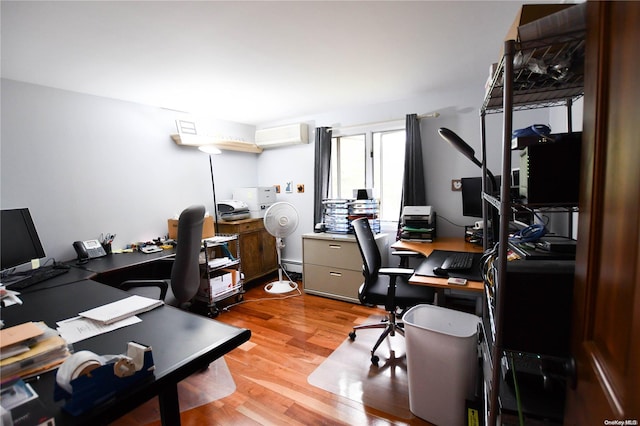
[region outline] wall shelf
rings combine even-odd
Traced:
[[[213,145],[222,150],[228,150],[252,153],[260,153],[264,150],[253,143],[236,140],[221,140],[218,138],[206,136],[196,135],[172,134],[171,137],[176,144],[183,146],[190,146]]]

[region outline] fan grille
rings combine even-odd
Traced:
[[[273,236],[282,238],[287,236],[294,232],[298,225],[298,212],[292,204],[285,202],[278,202],[269,207],[265,213],[264,220],[264,224],[267,231]]]

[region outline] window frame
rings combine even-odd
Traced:
[[[384,122],[366,124],[332,129],[332,145],[334,138],[340,138],[351,137],[361,135],[365,135],[365,188],[374,188],[374,177],[375,169],[373,148],[374,150],[374,134],[377,133],[404,131],[406,136],[406,124],[404,119]],[[383,232],[394,232],[398,222],[399,214],[397,219],[392,220],[388,219],[380,220]],[[334,197],[335,191],[331,182],[329,189],[330,197]],[[329,172],[333,183],[333,169]],[[336,159],[341,154],[336,153]],[[332,160],[334,154],[332,152]],[[331,165],[333,167],[333,161]]]

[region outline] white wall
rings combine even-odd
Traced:
[[[297,122],[307,122],[311,129],[322,126],[348,126],[374,122],[401,119],[411,113],[423,114],[439,112],[441,117],[421,119],[421,130],[427,186],[427,202],[433,206],[439,217],[437,233],[441,236],[464,236],[464,225],[473,224],[477,219],[462,217],[461,193],[451,191],[451,180],[463,177],[480,176],[480,169],[460,154],[437,134],[438,127],[446,127],[456,132],[476,150],[476,156],[481,159],[481,143],[479,107],[484,96],[482,87],[470,87],[462,84],[455,92],[431,92],[427,95],[388,103],[363,106],[359,108],[293,118],[260,126],[269,127]],[[295,205],[302,219],[296,233],[286,240],[287,247],[283,251],[283,258],[298,264],[302,260],[301,235],[313,231],[313,174],[315,133],[311,131],[310,144],[265,150],[258,159],[260,185],[284,184],[288,179],[305,185],[305,194],[280,194],[278,199],[288,201]],[[487,115],[488,165],[495,175],[500,174],[501,162],[501,142],[502,114]],[[524,127],[536,123],[548,123],[548,110],[534,110],[517,113],[514,118],[514,128]],[[451,225],[445,218],[460,226]]]
[[[48,256],[61,260],[74,258],[71,241],[98,237],[103,232],[117,233],[116,247],[161,236],[167,232],[166,219],[178,214],[188,204],[203,203],[211,210],[212,202],[208,157],[193,148],[177,146],[170,138],[178,118],[192,119],[173,111],[2,79],[0,206],[6,208],[29,207]],[[302,263],[301,234],[313,231],[314,128],[321,126],[347,126],[380,121],[404,119],[405,114],[440,112],[440,118],[424,118],[421,123],[428,202],[439,214],[438,231],[439,236],[460,236],[464,230],[444,220],[445,218],[458,225],[472,224],[476,219],[461,216],[461,193],[451,191],[451,180],[469,176],[479,176],[481,171],[438,136],[437,128],[447,127],[456,132],[472,146],[480,158],[480,118],[478,109],[483,97],[482,87],[460,86],[456,91],[435,92],[405,100],[293,118],[260,126],[265,127],[304,121],[310,126],[309,144],[270,149],[258,154],[224,151],[222,155],[213,157],[217,199],[231,198],[234,187],[282,185],[276,200],[292,202],[300,214],[300,223],[295,234],[286,240],[283,258],[294,263]],[[537,123],[550,123],[555,132],[565,131],[566,111],[561,108],[517,112],[514,116],[514,129]],[[493,114],[486,117],[489,169],[500,175],[502,114]],[[252,140],[255,127],[243,124],[210,120],[199,127],[207,131]],[[287,181],[305,185],[305,193],[285,193],[284,188]],[[580,101],[574,108],[574,130],[582,129],[582,109]]]
[[[1,130],[1,209],[29,207],[47,256],[65,260],[75,257],[71,244],[74,240],[98,238],[101,233],[116,233],[115,248],[134,242],[152,239],[167,234],[167,220],[192,203],[205,204],[209,210],[213,206],[208,156],[194,148],[177,146],[169,136],[176,132],[175,119],[184,117],[173,111],[2,79]],[[256,154],[224,151],[222,155],[213,156],[217,198],[230,198],[233,187],[255,185],[258,179]],[[230,122],[214,121],[214,127],[221,129],[221,134],[233,134],[253,140],[254,127]]]

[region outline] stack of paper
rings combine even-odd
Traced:
[[[123,299],[86,311],[79,313],[80,316],[94,320],[104,324],[111,324],[136,315],[153,309],[164,304],[162,300],[148,298],[142,296],[134,295],[127,298]]]
[[[233,241],[237,239],[237,237],[233,235],[218,235],[216,236],[210,237],[203,240],[205,242],[215,244],[215,243],[219,243]]]
[[[63,362],[70,354],[67,343],[56,331],[48,327],[42,322],[29,322],[12,327],[0,331],[0,374],[3,378],[16,377],[29,377],[53,369]]]
[[[226,265],[230,263],[230,259],[227,257],[221,257],[219,258],[215,258],[208,261],[209,268],[215,268]]]
[[[123,327],[131,325],[141,321],[136,315],[153,309],[164,304],[164,302],[160,300],[135,295],[127,298],[98,307],[79,313],[79,316],[57,322],[57,329],[61,336],[69,343],[73,343]]]
[[[16,304],[22,304],[22,302],[17,295],[21,294],[19,292],[6,289],[4,285],[0,283],[0,302],[2,307],[10,306]]]

